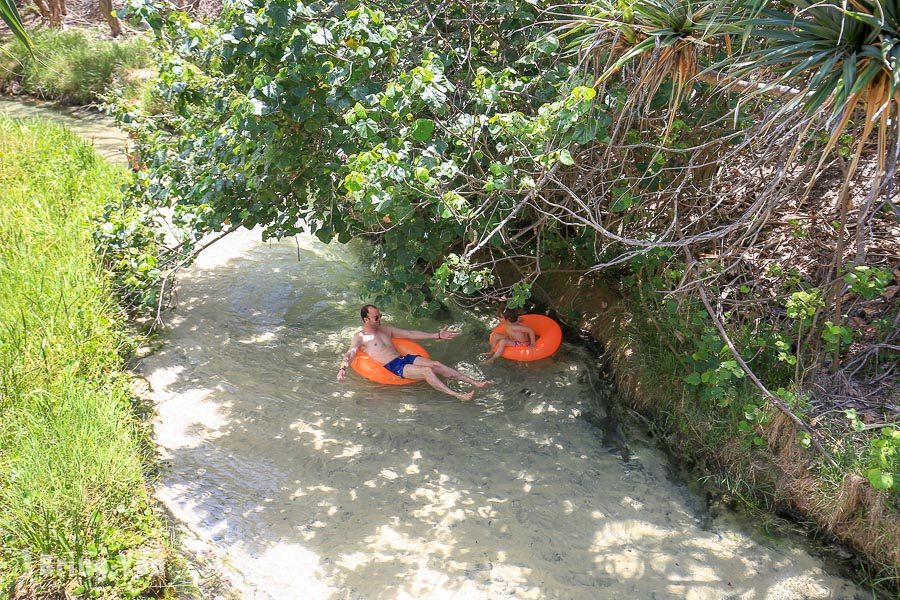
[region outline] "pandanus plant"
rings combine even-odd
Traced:
[[[875,132],[877,141],[876,171],[871,178],[868,198],[858,217],[859,233],[877,196],[887,188],[889,193],[900,149],[900,0],[836,0],[832,2],[740,0],[604,0],[588,5],[567,5],[565,16],[554,10],[560,38],[569,40],[568,49],[593,58],[599,84],[628,66],[633,67],[632,92],[639,99],[654,95],[667,78],[673,83],[669,104],[669,127],[680,103],[696,81],[719,85],[739,94],[779,96],[777,108],[769,113],[768,125],[777,125],[780,119],[803,114],[809,117],[825,114],[831,118],[817,121],[828,135],[818,166],[808,184],[809,189],[845,132],[851,135],[854,147],[838,197],[840,225],[832,272],[838,276],[846,243],[845,233],[851,200],[850,189],[865,147]],[[837,323],[840,319],[840,277],[835,276],[831,299]],[[822,131],[811,125],[806,131],[809,137]],[[601,66],[596,59],[599,55],[607,58]]]
[[[741,25],[746,15],[744,4],[716,0],[703,2],[680,0],[603,0],[596,4],[582,5],[568,6],[568,15],[555,14],[560,39],[565,40],[569,51],[593,57],[598,76],[595,85],[602,83],[626,67],[636,74],[631,95],[633,104],[651,100],[666,79],[672,79],[673,85],[669,100],[670,111],[667,129],[671,126],[677,107],[696,79],[716,84],[722,75],[700,66],[704,55],[709,63],[715,60],[714,53],[719,47],[731,52],[731,38],[744,32]],[[606,56],[605,64],[599,65],[597,58]]]
[[[787,0],[781,5],[791,10],[767,8],[748,22],[749,36],[760,41],[760,47],[747,53],[737,68],[738,73],[757,72],[779,74],[775,83],[787,83],[802,90],[779,109],[781,114],[802,110],[809,114],[824,112],[830,116],[827,122],[828,140],[816,171],[816,175],[845,132],[852,133],[854,150],[845,172],[837,203],[840,225],[832,272],[839,275],[846,241],[845,231],[851,201],[850,188],[866,144],[876,131],[876,169],[869,183],[869,194],[865,205],[860,208],[857,227],[859,236],[874,200],[884,190],[891,194],[890,184],[897,167],[900,132],[900,0],[845,0],[835,4],[814,3],[803,0]],[[840,321],[841,290],[840,278],[836,277],[832,292],[835,323]],[[860,126],[850,129],[849,125],[854,119],[861,120]]]

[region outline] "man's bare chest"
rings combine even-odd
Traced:
[[[386,350],[384,349],[392,348],[392,344],[388,335],[382,332],[371,334],[364,332],[361,334],[363,343],[362,347],[364,351],[371,353]]]

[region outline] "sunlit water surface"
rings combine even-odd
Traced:
[[[252,232],[241,232],[205,252],[179,282],[177,308],[167,316],[162,349],[144,360],[139,369],[150,381],[158,408],[156,436],[164,461],[157,493],[173,514],[213,547],[243,597],[284,599],[353,598],[637,598],[853,598],[859,593],[850,582],[829,575],[805,549],[782,542],[762,545],[735,528],[702,528],[696,500],[682,486],[669,480],[664,457],[638,440],[628,440],[632,454],[623,456],[594,424],[605,415],[606,390],[591,383],[597,361],[582,347],[565,344],[554,358],[537,363],[480,366],[476,355],[486,349],[484,325],[461,315],[457,340],[425,343],[435,357],[474,376],[491,378],[496,384],[465,404],[424,386],[378,387],[350,373],[343,385],[334,380],[339,360],[359,322],[355,281],[371,275],[357,267],[349,250],[304,237],[266,245]],[[386,311],[396,325],[434,330],[439,323],[410,321]]]

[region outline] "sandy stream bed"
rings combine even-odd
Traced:
[[[703,529],[695,498],[681,485],[670,480],[663,456],[639,440],[629,440],[633,453],[625,462],[583,416],[603,412],[603,404],[585,378],[596,362],[583,348],[565,345],[554,359],[531,365],[503,364],[482,368],[474,358],[485,343],[477,322],[459,322],[463,333],[454,341],[425,343],[436,358],[496,381],[496,385],[466,404],[436,393],[426,386],[378,387],[351,374],[343,385],[334,380],[338,360],[359,320],[353,280],[365,276],[346,249],[303,238],[264,245],[253,232],[240,232],[204,252],[194,266],[180,277],[177,308],[168,316],[161,349],[140,363],[158,407],[156,438],[164,460],[157,495],[172,513],[213,549],[242,597],[263,599],[476,598],[865,598],[851,582],[826,574],[820,560],[786,541],[759,544],[737,528],[721,524]],[[414,324],[432,330],[436,322]]]

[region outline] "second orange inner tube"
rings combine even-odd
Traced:
[[[529,327],[534,330],[536,338],[534,347],[521,347],[507,346],[501,356],[510,360],[523,361],[534,361],[551,356],[561,346],[562,332],[558,323],[549,317],[538,314],[527,314],[519,317],[517,323]],[[492,330],[491,335],[495,333],[505,333],[505,325],[501,324]],[[496,349],[496,344],[492,344],[492,348]]]
[[[417,380],[398,377],[363,351],[358,351],[350,366],[361,376],[377,383],[392,385],[403,385],[417,382]],[[430,359],[430,354],[420,345],[410,340],[401,338],[391,338],[394,347],[400,355],[415,354]]]

